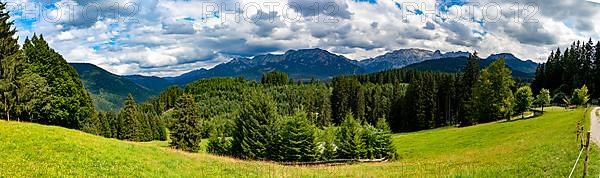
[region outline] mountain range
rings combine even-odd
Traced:
[[[466,52],[451,52],[443,53],[438,50],[434,51],[414,48],[397,50],[372,58],[360,60],[352,60],[340,55],[334,54],[318,48],[312,49],[290,50],[282,54],[272,54],[260,55],[250,58],[235,58],[225,63],[220,64],[210,69],[201,68],[175,77],[157,77],[137,75],[120,76],[111,73],[101,68],[91,64],[83,64],[77,63],[71,64],[77,71],[84,82],[85,87],[89,90],[92,95],[97,108],[101,110],[113,110],[121,106],[128,93],[132,93],[138,102],[142,102],[155,95],[170,85],[176,85],[183,86],[189,83],[200,79],[216,77],[242,77],[252,80],[260,80],[263,74],[272,71],[279,71],[287,73],[291,79],[300,80],[307,80],[312,79],[327,80],[337,76],[369,73],[398,68],[409,68],[421,70],[452,72],[459,72],[466,64],[467,59],[470,53]],[[513,76],[521,78],[531,78],[535,72],[537,66],[536,62],[522,60],[509,53],[501,53],[492,55],[484,59],[480,59],[480,67],[485,67],[498,58],[504,58],[508,67],[513,70]]]

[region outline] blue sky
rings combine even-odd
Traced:
[[[492,1],[488,0],[435,0],[417,1],[395,0],[167,0],[13,0],[8,1],[12,16],[16,23],[21,41],[34,33],[43,34],[50,44],[70,62],[83,62],[92,63],[118,74],[137,74],[161,76],[173,76],[201,68],[210,68],[236,57],[247,57],[268,53],[281,53],[288,49],[321,48],[357,60],[365,59],[403,48],[420,48],[447,51],[478,51],[481,56],[504,52],[510,52],[521,58],[542,62],[550,50],[569,45],[573,40],[600,40],[600,22],[593,21],[600,18],[600,6],[596,3],[580,0],[555,1],[533,0]]]

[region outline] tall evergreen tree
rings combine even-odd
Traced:
[[[273,127],[275,122],[278,118],[275,105],[271,97],[259,92],[251,92],[245,100],[242,108],[235,122],[235,132],[233,136],[232,147],[233,154],[238,157],[244,159],[267,159],[269,155],[271,139],[273,131]]]
[[[23,65],[23,57],[19,51],[18,39],[14,38],[16,30],[13,26],[14,22],[10,20],[10,15],[6,8],[6,3],[0,2],[0,98],[2,106],[0,107],[3,117],[10,120],[18,98],[17,92],[18,84],[17,80]]]
[[[474,112],[473,99],[472,94],[480,72],[477,53],[478,52],[474,52],[474,54],[469,56],[467,64],[463,70],[463,72],[459,80],[460,80],[458,92],[459,96],[458,107],[458,121],[461,126],[468,126],[474,124],[474,120],[472,114]]]
[[[284,120],[284,124],[281,131],[282,131],[281,149],[277,150],[280,154],[281,161],[313,161],[316,157],[315,130],[314,125],[309,121],[308,121],[306,113],[302,112],[298,112],[295,116],[287,117]]]
[[[143,127],[138,112],[135,101],[132,95],[130,93],[124,103],[124,106],[119,115],[122,121],[121,132],[120,134],[121,138],[119,139],[134,141],[142,141],[144,136],[143,131]]]
[[[364,147],[364,143],[362,139],[362,128],[360,122],[354,119],[354,118],[351,114],[347,114],[347,115],[342,124],[340,125],[338,135],[336,140],[337,152],[337,157],[341,159],[359,159],[363,157],[365,153]]]
[[[185,94],[179,98],[177,103],[174,109],[174,114],[175,122],[171,129],[171,140],[170,145],[178,149],[191,152],[197,152],[200,148],[200,144],[202,137],[202,123],[199,117],[199,107],[196,103],[193,96],[189,94]]]

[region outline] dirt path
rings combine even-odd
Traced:
[[[590,118],[591,119],[590,124],[590,132],[591,130],[590,138],[592,141],[596,143],[596,145],[600,145],[600,116],[597,114],[600,114],[600,107],[597,107],[592,110]]]

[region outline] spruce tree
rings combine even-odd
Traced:
[[[476,83],[479,76],[479,59],[475,51],[474,54],[469,56],[467,64],[463,70],[463,72],[460,77],[458,87],[458,108],[458,121],[460,126],[466,126],[473,125],[475,121],[473,118],[473,113],[475,110],[473,104],[473,100],[472,93]]]
[[[143,129],[137,109],[135,101],[132,95],[130,93],[124,103],[124,106],[119,115],[122,121],[120,139],[134,141],[143,141]]]
[[[197,152],[200,148],[200,144],[202,137],[202,125],[201,121],[199,117],[199,107],[196,103],[193,96],[189,94],[185,94],[179,98],[177,103],[174,109],[174,116],[175,120],[174,124],[171,129],[171,140],[170,145],[178,149],[191,152]]]
[[[361,124],[349,113],[344,120],[340,126],[336,141],[337,151],[336,149],[337,154],[337,158],[342,159],[360,159],[364,157],[365,153],[365,148],[362,136],[363,133]]]
[[[282,129],[283,140],[281,140],[281,150],[279,150],[280,156],[283,159],[280,161],[313,161],[316,157],[315,132],[315,128],[313,124],[307,119],[306,113],[302,112],[298,112],[296,115],[284,118],[284,124]]]
[[[13,26],[14,22],[10,20],[10,15],[6,8],[6,3],[0,2],[0,100],[1,108],[3,117],[9,120],[11,119],[11,113],[13,113],[18,99],[17,89],[19,88],[17,81],[22,69],[23,63],[23,57],[19,51],[20,46],[17,44],[18,39],[14,38],[16,30]]]
[[[268,158],[271,145],[271,138],[274,130],[273,127],[278,117],[277,114],[275,104],[271,97],[262,93],[254,91],[249,93],[248,98],[246,98],[235,122],[235,132],[233,136],[232,147],[233,153],[236,157],[244,159],[266,159]]]

